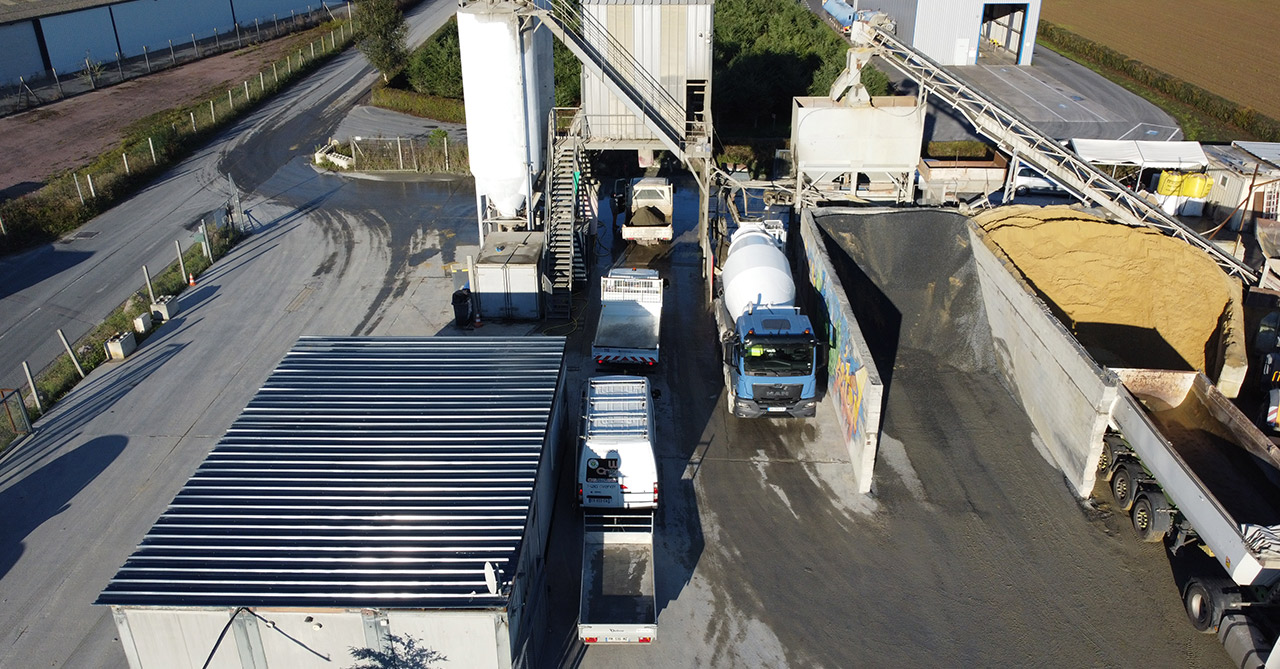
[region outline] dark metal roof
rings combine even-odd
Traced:
[[[564,337],[303,338],[294,346],[98,598],[97,604],[148,606],[305,606],[355,608],[488,608],[505,606],[508,597],[489,594],[484,574],[487,561],[511,579],[529,511],[536,472],[560,374]]]

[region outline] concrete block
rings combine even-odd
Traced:
[[[108,357],[113,360],[122,360],[127,357],[136,350],[136,339],[133,332],[121,332],[108,339],[105,345]]]
[[[180,312],[180,306],[177,296],[169,295],[159,296],[156,302],[151,304],[151,314],[156,321],[163,322],[170,320]]]
[[[134,318],[133,323],[134,331],[139,334],[146,334],[153,328],[153,320],[151,312],[146,312]]]

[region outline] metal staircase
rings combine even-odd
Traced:
[[[551,164],[548,171],[547,190],[548,195],[547,232],[549,265],[547,273],[551,283],[551,290],[546,317],[554,319],[570,319],[572,314],[572,293],[576,264],[581,261],[578,257],[575,240],[576,204],[578,197],[578,143],[573,136],[555,137],[549,157]]]
[[[1259,278],[1257,272],[1178,220],[1124,186],[999,104],[958,79],[932,60],[883,31],[865,24],[856,24],[850,35],[856,41],[874,47],[879,55],[920,85],[921,90],[938,97],[958,112],[980,132],[998,143],[1003,150],[1012,154],[1111,213],[1124,223],[1150,227],[1202,249],[1210,255],[1227,274],[1255,284]]]
[[[610,89],[678,159],[685,163],[691,157],[709,157],[711,148],[709,134],[703,121],[689,121],[685,108],[597,19],[583,10],[576,0],[547,0],[542,8],[527,0],[534,13],[542,17],[555,36],[568,47],[588,70],[600,78]]]

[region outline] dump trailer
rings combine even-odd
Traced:
[[[655,595],[653,535],[653,511],[620,511],[588,510],[584,515],[584,546],[578,632],[580,640],[587,644],[646,644],[655,641],[657,633],[657,613]]]
[[[595,336],[592,343],[592,356],[598,365],[625,367],[652,367],[659,362],[659,346],[663,293],[663,281],[657,270],[637,268],[614,268],[601,278],[601,308]]]
[[[621,229],[622,239],[642,243],[670,241],[673,237],[674,189],[669,179],[658,177],[644,177],[629,180],[625,186],[618,184],[614,188],[625,188],[625,202],[626,216]]]
[[[1189,620],[1200,632],[1216,632],[1237,666],[1280,668],[1280,652],[1272,652],[1280,630],[1277,619],[1280,608],[1280,450],[1201,373],[1157,370],[1115,369],[1123,384],[1113,410],[1099,461],[1099,475],[1109,483],[1116,510],[1127,511],[1140,540],[1166,543],[1180,566],[1175,572],[1186,572],[1179,584]]]
[[[728,409],[737,417],[755,417],[775,415],[810,417],[816,413],[816,375],[818,343],[809,320],[795,305],[795,286],[784,248],[785,228],[777,221],[742,222],[733,235],[723,267],[719,271],[719,284],[714,307],[726,382]]]

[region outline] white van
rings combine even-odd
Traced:
[[[1066,189],[1055,181],[1041,174],[1029,166],[1021,166],[1015,176],[1014,183],[1014,193],[1019,196],[1034,192],[1039,193],[1065,193]]]
[[[579,503],[585,508],[638,509],[656,508],[658,500],[658,478],[653,444],[654,422],[649,382],[643,377],[614,375],[596,377],[589,380],[585,390],[579,441],[579,456],[577,478]]]

